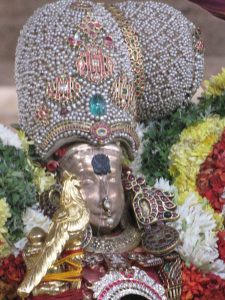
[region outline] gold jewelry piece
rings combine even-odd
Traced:
[[[167,255],[164,259],[165,259],[165,264],[159,268],[159,275],[167,292],[167,299],[170,300],[179,300],[181,299],[182,285],[182,262],[180,257],[178,253],[174,252],[173,251],[174,256],[174,260],[170,260],[170,256],[168,261],[167,259]]]
[[[59,208],[53,217],[52,223],[41,251],[37,257],[31,269],[29,269],[23,281],[18,290],[18,294],[22,297],[29,295],[32,291],[41,281],[46,274],[48,270],[56,261],[62,252],[67,242],[71,239],[77,239],[79,243],[83,240],[84,233],[89,222],[89,213],[80,192],[80,182],[73,176],[66,172],[64,172],[64,181],[63,188],[60,200],[60,204]]]
[[[133,72],[134,72],[135,76],[134,84],[136,91],[136,109],[138,108],[138,103],[140,99],[140,102],[143,95],[145,87],[145,74],[143,56],[141,51],[141,47],[139,42],[139,38],[137,33],[130,24],[123,14],[120,9],[119,9],[115,6],[111,4],[105,4],[105,8],[109,11],[116,20],[123,34],[125,42],[127,46],[131,64]],[[137,110],[134,114],[137,115]]]
[[[160,255],[158,256],[164,255],[173,251],[179,242],[179,234],[177,230],[172,227],[165,225],[152,225],[150,229],[145,232],[142,237],[142,244],[144,249],[148,252],[155,255]]]
[[[87,248],[85,249],[89,252],[102,253],[107,253],[111,252],[116,253],[121,253],[132,250],[133,249],[137,247],[140,243],[141,239],[141,235],[138,229],[130,225],[127,225],[127,227],[123,232],[118,235],[108,235],[97,237],[93,236],[91,241]]]

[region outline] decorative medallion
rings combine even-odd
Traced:
[[[118,300],[125,296],[132,295],[138,295],[143,297],[147,299],[156,300],[166,300],[167,298],[165,294],[165,291],[162,285],[158,284],[155,280],[148,276],[146,272],[141,270],[136,267],[132,267],[132,268],[124,274],[117,271],[113,271],[103,277],[93,285],[94,298],[100,300]]]
[[[136,108],[135,89],[134,84],[130,82],[126,76],[121,76],[116,80],[112,86],[112,99],[113,103],[114,103],[121,108],[128,111],[134,116],[136,116]]]
[[[77,60],[76,61],[76,67],[78,72],[81,77],[85,77],[86,78],[90,81],[95,83],[99,83],[101,82],[112,75],[114,70],[113,62],[110,56],[109,55],[105,55],[102,51],[102,49],[94,48],[92,49],[87,49],[83,51],[81,51],[79,56]]]
[[[173,202],[174,194],[169,194],[160,190],[147,188],[149,187],[145,184],[145,179],[141,177],[137,178],[129,171],[125,174],[125,178],[123,180],[125,190],[134,192],[133,199],[132,203],[135,214],[140,226],[148,228],[150,225],[155,223],[159,221],[172,221],[178,219],[179,215],[175,211],[176,206]]]
[[[94,116],[98,116],[100,117],[105,115],[107,107],[106,106],[106,102],[102,95],[96,94],[90,98],[90,104],[89,102],[90,110],[91,114]]]
[[[148,252],[155,255],[164,255],[168,253],[173,251],[179,242],[179,234],[176,229],[173,228],[169,226],[165,225],[161,224],[163,225],[157,225],[151,226],[151,228],[144,233],[142,237],[142,244],[144,249]]]
[[[101,23],[95,20],[89,15],[87,15],[82,21],[82,23],[80,25],[81,30],[90,38],[95,39],[103,27]]]
[[[36,113],[36,118],[39,122],[44,124],[44,125],[48,124],[48,123],[50,116],[50,111],[47,106],[43,105],[41,105],[41,106],[37,108]]]
[[[91,135],[93,139],[98,141],[100,143],[109,138],[112,132],[110,127],[107,123],[101,122],[97,122],[92,126],[90,132],[91,130]]]
[[[73,101],[75,97],[79,97],[80,92],[81,88],[80,84],[72,77],[67,77],[63,76],[61,77],[56,77],[56,79],[48,84],[47,87],[47,95],[50,99],[61,102],[68,101]]]

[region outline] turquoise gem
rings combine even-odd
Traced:
[[[165,264],[164,268],[165,272],[169,273],[171,269],[171,266],[169,264]]]
[[[101,95],[97,94],[95,95],[93,95],[90,99],[90,111],[92,115],[97,116],[102,116],[106,114],[106,102],[104,98]]]

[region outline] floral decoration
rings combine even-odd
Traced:
[[[169,157],[170,163],[169,171],[171,175],[174,179],[174,183],[178,190],[180,194],[196,190],[196,178],[199,172],[201,164],[203,163],[205,159],[212,149],[214,144],[217,142],[221,135],[225,126],[225,119],[220,119],[218,116],[208,118],[201,122],[187,128],[188,129],[183,130],[180,136],[179,142],[172,146]]]
[[[225,95],[225,68],[222,68],[222,69],[221,73],[218,74],[211,77],[210,80],[207,80],[204,82],[205,86],[205,95],[210,96],[218,96]]]
[[[201,166],[200,171],[197,178],[197,185],[200,195],[207,198],[214,209],[218,212],[222,212],[225,201],[225,131],[224,131],[221,138],[219,142],[214,145],[213,149]]]
[[[192,265],[189,267],[183,265],[183,270],[182,279],[183,283],[182,294],[181,300],[209,300],[215,299],[218,300],[225,300],[225,281],[220,278],[220,277],[213,274],[204,274],[199,271],[196,267]]]

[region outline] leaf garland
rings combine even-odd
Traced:
[[[6,198],[7,202],[10,206],[11,216],[8,220],[6,224],[11,242],[14,242],[20,239],[23,235],[23,226],[22,217],[23,213],[27,207],[32,206],[36,201],[36,189],[33,183],[33,173],[29,164],[27,160],[26,154],[21,150],[11,146],[6,146],[2,144],[0,139],[0,198]]]
[[[218,96],[203,94],[198,104],[190,103],[185,107],[182,107],[172,113],[171,115],[159,120],[152,121],[148,124],[147,129],[144,135],[144,150],[142,154],[142,172],[145,176],[148,183],[153,186],[157,178],[162,177],[171,181],[171,177],[168,171],[169,167],[169,161],[168,159],[171,147],[179,140],[180,133],[186,128],[207,117],[217,114],[224,118],[225,114],[225,91]]]

